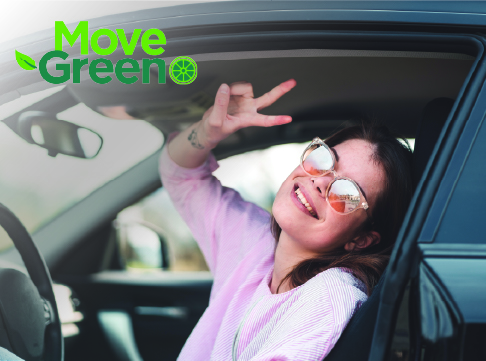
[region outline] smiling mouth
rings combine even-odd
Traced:
[[[313,217],[317,219],[317,215],[316,213],[313,209],[310,204],[305,197],[298,187],[295,190],[297,197],[300,201]]]

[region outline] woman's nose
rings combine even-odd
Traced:
[[[311,177],[311,180],[315,189],[320,193],[322,197],[325,197],[325,193],[329,184],[333,179],[334,178],[332,173],[329,173],[328,175],[320,177]]]

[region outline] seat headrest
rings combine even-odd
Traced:
[[[428,103],[424,108],[421,121],[418,128],[413,155],[413,181],[415,188],[418,184],[439,136],[451,110],[455,100],[448,98],[436,98]]]

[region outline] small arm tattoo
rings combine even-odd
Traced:
[[[197,131],[194,129],[193,129],[188,138],[188,139],[191,143],[192,146],[198,149],[204,149],[204,146],[200,144],[197,138]]]

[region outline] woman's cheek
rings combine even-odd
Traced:
[[[272,212],[277,222],[284,231],[287,231],[289,226],[292,222],[292,218],[295,218],[295,214],[293,217],[289,209],[289,205],[285,203],[281,193],[279,190],[276,197],[272,207]]]
[[[279,225],[281,225],[281,221],[283,220],[283,212],[281,212],[280,199],[279,193],[277,193],[277,195],[274,201],[272,208],[272,213],[276,220]]]

